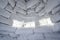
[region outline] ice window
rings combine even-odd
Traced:
[[[35,28],[35,22],[29,22],[25,23],[25,26],[23,27],[28,28]]]
[[[27,22],[15,20],[13,20],[13,27],[18,28],[23,28],[21,27],[28,28],[35,28],[35,22]]]
[[[24,22],[24,21],[13,20],[13,27],[20,28],[23,26]]]
[[[40,26],[44,26],[49,25],[51,26],[55,24],[51,22],[53,21],[50,20],[50,18],[46,18],[44,19],[39,20]]]

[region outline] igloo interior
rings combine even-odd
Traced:
[[[60,40],[60,16],[59,18],[60,14],[60,0],[0,0],[0,40]]]

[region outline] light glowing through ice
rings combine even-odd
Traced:
[[[28,28],[35,28],[35,22],[29,22],[25,23],[25,26],[23,27]]]
[[[51,18],[47,18],[39,20],[40,26],[49,26],[47,25],[51,26],[55,24],[53,23],[52,22],[50,19]]]
[[[35,22],[34,21],[30,22],[19,21],[17,20],[13,20],[13,27],[19,28],[23,28],[21,27],[26,28],[35,28]],[[39,22],[40,26],[53,26],[55,24],[51,22],[50,18],[43,18],[45,19],[40,19]]]
[[[24,21],[13,20],[13,27],[20,28],[23,26],[24,22]]]
[[[35,28],[35,22],[28,22],[24,23],[24,21],[13,20],[13,27],[18,28],[23,28],[21,27],[28,28]]]

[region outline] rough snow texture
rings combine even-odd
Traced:
[[[60,40],[60,0],[0,0],[0,40]],[[17,28],[12,27],[13,23],[13,21],[14,19],[20,21],[28,22],[35,21],[35,28],[25,28],[23,27],[19,29]],[[39,26],[39,22],[38,21],[43,18],[48,18],[46,17],[50,17],[52,22],[54,23],[54,26],[45,26],[41,27]]]

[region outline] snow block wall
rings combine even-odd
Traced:
[[[60,0],[0,0],[0,40],[60,40]],[[54,22],[54,25],[52,26],[48,25],[44,26],[40,26],[41,24],[40,25],[39,20],[44,19],[45,18],[50,18],[53,24]],[[34,21],[35,23],[35,27],[33,28],[24,28],[26,27],[24,23],[26,23],[27,22],[31,22]],[[18,20],[20,22],[24,21],[23,22],[23,23],[19,24],[20,25],[21,25],[21,28],[14,27],[13,24],[14,24],[13,20]],[[14,26],[18,25],[18,24],[17,24]],[[32,25],[34,25],[33,23]]]

